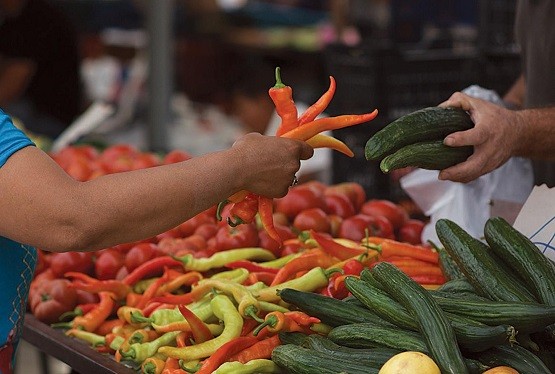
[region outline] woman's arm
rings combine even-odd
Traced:
[[[103,176],[87,182],[78,182],[71,178],[45,153],[34,147],[26,147],[12,155],[0,170],[0,211],[4,212],[0,229],[0,235],[50,251],[95,250],[117,244],[151,237],[176,226],[200,212],[243,189],[271,197],[280,197],[285,195],[292,180],[300,165],[300,160],[310,158],[313,153],[312,148],[300,141],[254,134],[248,134],[237,141],[230,149],[174,164],[134,171]]]

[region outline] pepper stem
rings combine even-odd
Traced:
[[[240,218],[238,216],[234,222],[231,217],[227,217],[227,222],[230,227],[235,227],[239,225],[244,223],[244,221]]]
[[[149,318],[144,316],[140,314],[135,312],[132,312],[130,313],[131,317],[131,321],[134,323],[149,323],[153,322],[152,318]]]
[[[58,318],[62,321],[70,319],[71,320],[76,317],[78,316],[82,316],[83,314],[83,312],[81,308],[75,308],[74,310],[65,312]]]
[[[331,269],[324,270],[325,275],[328,279],[330,278],[332,274],[337,273],[344,274],[344,273],[343,269],[339,268],[329,268]]]
[[[248,316],[256,321],[263,324],[264,320],[257,316],[256,311],[257,313],[257,309],[253,305],[249,305],[251,306],[246,307],[244,311],[245,315]]]
[[[284,85],[281,79],[280,71],[280,67],[276,67],[275,72],[276,83],[273,88],[281,88],[285,87],[285,83]]]
[[[272,316],[269,317],[269,318],[264,321],[258,326],[253,330],[253,335],[256,336],[257,336],[264,327],[269,326],[276,326],[274,325],[278,322],[277,321],[276,317]]]
[[[64,322],[52,323],[50,326],[55,329],[59,328],[62,329],[69,329],[73,327],[72,325],[72,321],[68,321],[70,322]]]
[[[218,221],[220,221],[222,220],[222,216],[221,214],[223,210],[223,209],[229,202],[230,201],[226,199],[218,203],[216,213],[216,217]]]

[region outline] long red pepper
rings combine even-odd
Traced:
[[[99,292],[100,300],[98,306],[82,316],[77,316],[71,323],[74,328],[79,328],[89,332],[94,332],[112,313],[115,303],[113,294],[106,292]]]
[[[123,283],[129,285],[133,285],[140,280],[148,276],[152,276],[163,272],[165,267],[178,267],[183,268],[183,263],[175,259],[170,256],[159,256],[161,257],[156,257],[142,264],[136,268],[130,273],[122,280]]]
[[[282,240],[274,225],[273,218],[273,199],[262,196],[259,196],[258,201],[258,211],[260,218],[261,222],[269,236],[281,246],[282,244]]]
[[[249,192],[244,199],[239,202],[233,204],[229,212],[229,217],[227,218],[227,222],[230,226],[234,227],[240,224],[253,222],[258,210],[258,196],[255,194]]]
[[[334,77],[330,75],[330,84],[328,90],[312,105],[298,118],[298,126],[301,126],[307,123],[312,121],[320,114],[325,110],[331,101],[335,93],[336,87],[336,83]]]
[[[327,148],[332,149],[344,154],[349,157],[354,157],[354,153],[345,143],[338,139],[328,135],[322,134],[317,134],[312,137],[305,142],[315,149],[318,148]]]
[[[196,345],[207,341],[213,338],[213,336],[210,330],[206,324],[195,314],[183,304],[180,304],[178,307],[181,313],[190,326],[193,337]]]
[[[152,282],[144,292],[139,302],[134,307],[141,309],[145,308],[149,301],[155,296],[157,291],[163,284],[167,282],[169,275],[166,270],[161,277]]]
[[[428,262],[434,264],[439,264],[439,254],[428,248],[424,247],[396,241],[391,239],[385,239],[379,244],[379,248],[377,249],[380,253],[381,258],[386,259],[392,256],[406,256]]]
[[[309,122],[302,126],[293,129],[281,135],[282,137],[306,141],[316,135],[322,132],[327,131],[341,129],[373,120],[377,116],[378,112],[377,109],[370,113],[355,115],[342,115],[334,117],[328,117],[322,118]]]
[[[281,344],[281,342],[278,335],[274,335],[257,342],[251,346],[234,355],[230,356],[227,361],[238,361],[242,363],[246,363],[249,361],[256,359],[267,359],[271,358],[272,351],[279,345]]]
[[[115,279],[99,280],[86,274],[79,272],[66,272],[63,277],[75,279],[70,285],[70,287],[81,290],[93,293],[106,292],[111,292],[119,300],[125,299],[128,293],[132,291],[131,287],[129,285]]]
[[[270,88],[268,92],[270,97],[274,103],[276,111],[281,119],[281,123],[276,132],[276,136],[279,136],[297,127],[298,125],[298,114],[296,106],[293,99],[292,88],[284,84],[281,79],[280,68],[276,67],[275,72],[276,84]]]
[[[325,235],[314,230],[310,230],[310,234],[312,238],[316,241],[322,250],[330,255],[339,259],[340,260],[345,260],[361,255],[369,251],[358,248],[352,248],[338,243],[331,238]]]
[[[216,370],[221,364],[227,361],[229,357],[255,344],[259,340],[254,336],[241,336],[234,338],[221,346],[209,357],[203,361],[201,368],[195,374],[209,374]]]
[[[276,275],[271,285],[274,286],[282,283],[294,277],[298,272],[311,270],[312,269],[318,267],[326,268],[335,264],[338,261],[318,248],[314,249],[308,250],[299,256],[293,259],[283,266]]]

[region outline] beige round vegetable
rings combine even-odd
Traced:
[[[490,369],[484,372],[483,374],[519,374],[519,372],[511,367],[505,366],[499,366]]]
[[[420,352],[411,351],[407,351],[398,354],[390,358],[382,367],[379,372],[379,374],[440,374],[440,370],[437,364],[428,356]]]

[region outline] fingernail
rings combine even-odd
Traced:
[[[446,180],[447,178],[447,177],[446,173],[442,172],[440,172],[438,176],[438,180]]]
[[[454,139],[450,137],[446,137],[444,140],[444,144],[448,146],[453,146],[454,144]]]

